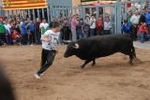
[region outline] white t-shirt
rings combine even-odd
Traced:
[[[90,22],[90,27],[91,29],[95,29],[96,27],[96,19],[92,19],[91,17]]]
[[[58,35],[51,30],[47,30],[44,34],[45,35],[41,35],[44,36],[45,38],[45,36],[49,39],[51,40],[47,42],[43,41],[42,42],[42,48],[46,50],[56,50],[56,45],[58,41],[57,38],[58,40]]]
[[[47,23],[41,23],[39,27],[41,28],[44,27],[45,29],[50,25]]]
[[[105,21],[104,24],[104,30],[110,30],[112,27],[112,25],[110,21],[108,22]]]
[[[140,15],[134,15],[136,14],[132,15],[132,16],[130,20],[132,24],[139,24]]]
[[[41,35],[43,35],[47,29],[48,29],[49,25],[48,23],[41,23],[39,27],[40,27],[41,31]],[[43,28],[42,29],[42,27],[43,27]]]
[[[4,25],[10,35],[11,31],[11,29],[10,31],[11,27],[10,24],[6,24]]]

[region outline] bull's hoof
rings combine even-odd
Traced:
[[[138,58],[134,60],[137,61],[135,62],[142,63],[142,61]]]
[[[85,66],[82,66],[79,68],[84,69]]]
[[[96,63],[92,63],[92,66],[96,65]]]
[[[131,61],[129,61],[129,63],[132,67],[133,66],[133,62]]]

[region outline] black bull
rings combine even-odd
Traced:
[[[134,46],[133,45],[133,41],[131,37],[127,35],[107,35],[103,36],[95,36],[87,38],[81,39],[75,42],[72,42],[68,45],[66,50],[64,54],[64,57],[69,57],[73,55],[75,55],[81,59],[86,61],[85,62],[81,67],[82,68],[84,68],[86,64],[87,64],[92,61],[93,61],[92,65],[95,65],[95,60],[96,58],[108,56],[118,52],[120,52],[124,54],[129,56],[130,60],[131,61],[129,61],[131,65],[133,64],[133,60],[136,59],[136,55]]]

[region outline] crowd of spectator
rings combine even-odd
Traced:
[[[44,34],[50,27],[50,23],[47,23],[45,18],[42,19],[36,18],[36,21],[31,18],[27,18],[26,20],[17,16],[14,17],[8,18],[4,18],[0,17],[0,45],[4,46],[17,44],[18,45],[30,45],[32,46],[37,44],[41,44],[40,38],[42,34]],[[52,18],[51,21],[57,21],[61,23],[62,28],[58,38],[58,43],[62,44],[62,40],[68,40],[75,41],[78,39],[84,38],[96,35],[108,35],[112,33],[111,29],[113,28],[112,25],[109,14],[108,16],[107,14],[104,19],[102,14],[98,16],[100,17],[96,18],[96,13],[94,13],[90,16],[86,14],[85,18],[81,18],[78,14],[62,18]],[[148,41],[150,38],[150,10],[146,7],[141,10],[135,10],[135,12],[129,11],[127,13],[127,17],[122,23],[121,30],[122,34],[128,34],[132,36],[133,40],[138,40],[143,43],[144,41]]]
[[[133,38],[134,40],[138,40],[143,43],[145,41],[149,40],[150,38],[150,9],[146,8],[143,8],[140,12],[137,8],[137,11],[136,9],[133,15],[131,11],[128,12],[128,14],[127,19],[124,20],[122,26],[122,33],[126,34],[130,34]]]

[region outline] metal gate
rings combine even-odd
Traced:
[[[150,8],[150,3],[149,5],[150,1],[150,0],[135,0],[133,1],[119,2],[116,3],[116,16],[117,14],[116,18],[117,20],[116,21],[116,25],[117,29],[116,27],[117,31],[116,32],[120,33],[121,31],[121,24],[126,18],[127,20],[128,14],[128,12],[132,12],[130,13],[134,14],[135,10],[139,10],[140,13],[141,11],[144,7],[146,7]]]
[[[150,8],[150,0],[138,0],[130,1],[122,2],[118,0],[119,1],[113,4],[98,5],[94,6],[85,6],[83,5],[78,7],[78,9],[81,9],[77,12],[79,12],[80,16],[84,19],[87,14],[90,16],[94,13],[92,12],[96,12],[96,18],[97,18],[101,15],[103,16],[103,20],[105,20],[105,18],[107,15],[110,16],[110,20],[112,24],[112,30],[111,30],[113,34],[116,34],[121,33],[121,24],[123,21],[123,20],[127,19],[128,10],[129,12],[130,10],[133,14],[136,9],[141,10],[145,5]],[[138,7],[139,6],[141,7]]]
[[[62,17],[66,17],[70,15],[71,11],[71,6],[51,6],[49,7],[50,11],[50,16],[52,20],[53,16],[55,18]]]
[[[81,15],[80,15],[84,20],[86,16],[89,15],[90,16],[95,13],[96,15],[96,19],[97,19],[101,16],[102,16],[104,21],[105,19],[106,18],[104,17],[109,16],[110,20],[112,24],[112,31],[111,29],[112,33],[115,33],[116,31],[116,4],[108,4],[106,5],[89,6],[82,6],[80,7],[81,11],[80,10],[81,14],[80,12]]]

